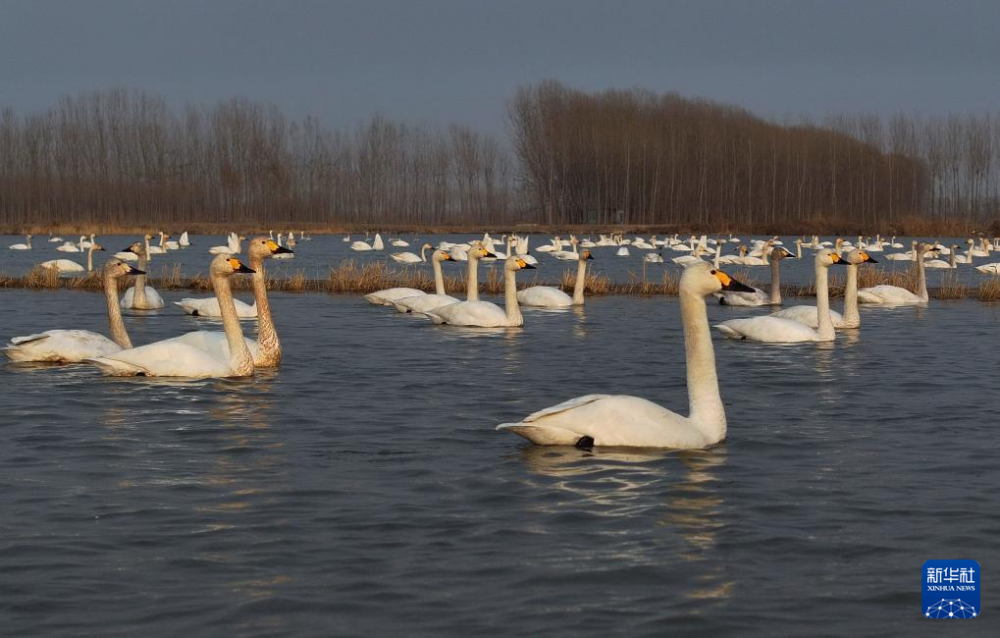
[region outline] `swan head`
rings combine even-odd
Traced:
[[[283,246],[278,245],[272,238],[262,236],[252,239],[247,250],[248,257],[252,260],[268,258],[276,254],[293,253],[293,251]]]
[[[860,249],[855,248],[846,255],[846,259],[849,264],[855,265],[863,263],[878,263],[877,260],[873,259],[870,254]]]
[[[782,246],[779,246],[772,249],[770,256],[773,260],[780,260],[786,258],[796,258],[794,254],[793,254]]]
[[[105,251],[106,249],[102,246],[96,243],[92,242],[91,249],[91,250],[98,251]]]
[[[248,267],[237,258],[229,254],[220,254],[213,259],[210,266],[209,271],[211,275],[227,277],[237,273],[255,273],[256,271]]]
[[[847,265],[847,261],[832,250],[828,249],[822,249],[817,251],[815,259],[817,264],[825,267],[829,267],[836,264],[843,265]]]
[[[439,250],[435,250],[432,256],[432,260],[439,262],[444,261],[456,261],[447,251]]]
[[[726,273],[705,262],[696,262],[684,269],[680,282],[680,292],[688,292],[703,297],[721,291],[746,292],[753,292],[754,289],[734,279]]]
[[[129,252],[134,254],[139,255],[141,250],[143,249],[143,244],[140,242],[134,242],[131,244],[121,252]]]
[[[432,249],[433,247],[431,244],[427,243],[425,243],[421,248],[421,250]]]
[[[926,243],[915,243],[915,248],[918,254],[923,254],[932,249],[932,247]]]
[[[480,242],[475,242],[470,248],[467,254],[470,259],[480,259],[485,257],[494,258],[494,260],[497,256],[489,250],[484,247]]]
[[[580,253],[579,260],[581,261],[590,260],[594,260],[592,253],[588,250],[584,250]]]
[[[112,259],[105,264],[104,269],[105,275],[115,279],[130,275],[141,275],[146,274],[146,272],[132,266],[126,262],[116,259]]]
[[[521,257],[515,255],[508,257],[504,267],[505,271],[511,271],[515,272],[524,269],[536,269],[535,266],[527,262]]]

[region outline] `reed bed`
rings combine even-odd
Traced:
[[[426,269],[398,269],[382,262],[359,264],[353,260],[346,260],[327,271],[326,276],[303,269],[283,269],[272,267],[267,282],[270,291],[298,293],[366,294],[379,290],[394,287],[407,287],[434,292],[434,281]],[[587,272],[584,292],[589,296],[616,295],[631,296],[678,295],[681,271],[677,269],[663,269],[657,272],[651,267],[640,272],[629,272],[629,282],[613,282],[606,275]],[[102,291],[103,282],[99,272],[60,276],[56,271],[37,268],[18,276],[0,273],[0,288],[11,289]],[[944,273],[939,287],[929,289],[930,297],[937,299],[957,299],[974,298],[983,301],[1000,301],[1000,276],[982,276],[978,283],[963,280],[959,273]],[[147,282],[159,290],[182,290],[210,293],[212,289],[210,277],[200,272],[188,277],[182,274],[180,266],[176,265],[151,274]],[[915,274],[911,268],[901,269],[862,266],[859,271],[859,288],[888,284],[915,290]],[[547,284],[572,294],[577,272],[574,268],[564,270],[558,282],[524,281],[524,272],[518,288]],[[480,282],[480,291],[485,294],[503,295],[502,269],[491,268]],[[815,297],[815,284],[805,285],[785,285],[781,293],[789,297]],[[464,295],[466,285],[464,276],[446,276],[444,280],[446,291],[451,294]],[[761,284],[750,269],[728,271],[737,281],[760,288]],[[846,273],[832,273],[830,279],[831,297],[843,296]],[[251,277],[239,276],[229,279],[234,291],[245,292],[252,290]],[[120,290],[132,285],[132,278],[119,280]]]

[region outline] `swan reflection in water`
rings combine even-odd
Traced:
[[[565,507],[572,510],[584,504],[589,512],[611,517],[639,517],[652,509],[665,509],[656,519],[661,528],[676,533],[685,543],[678,555],[685,563],[701,565],[692,585],[682,595],[694,599],[725,599],[731,595],[734,585],[718,553],[718,534],[726,524],[722,519],[724,500],[719,492],[717,471],[726,463],[726,447],[721,445],[705,450],[678,451],[624,448],[598,448],[583,450],[571,447],[529,446],[520,451],[523,461],[534,474],[555,480],[542,485],[532,480],[533,487],[561,489],[574,499],[561,501],[555,506],[548,503],[542,506],[546,511]],[[650,560],[650,555],[621,555],[622,559],[639,564]],[[675,460],[679,462],[682,472],[679,480],[674,481]],[[636,551],[647,552],[649,546],[640,546]],[[636,530],[639,535],[648,530]]]

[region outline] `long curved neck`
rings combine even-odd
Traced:
[[[470,253],[468,258],[467,269],[467,301],[479,301],[478,276],[478,258],[473,257]]]
[[[721,242],[716,244],[716,249],[714,259],[714,268],[719,270],[720,266],[720,262],[722,246]]]
[[[586,279],[586,271],[587,265],[586,260],[581,259],[578,263],[578,267],[576,279],[573,292],[573,305],[583,305],[585,302],[584,295]]]
[[[951,269],[957,268],[957,262],[956,257],[957,251],[957,247],[951,250],[949,261],[949,265]]]
[[[847,270],[847,280],[845,288],[845,295],[843,319],[846,327],[852,328],[856,328],[860,326],[860,316],[858,306],[858,278],[859,266],[856,264],[849,264]]]
[[[770,264],[771,270],[771,281],[770,302],[774,305],[780,305],[782,302],[780,285],[780,276],[779,259],[772,259]]]
[[[421,260],[422,262],[426,262],[426,246],[421,247]]]
[[[505,270],[505,309],[508,325],[514,327],[523,326],[523,317],[520,311],[517,298],[516,277],[516,272],[513,270]]]
[[[214,290],[219,303],[223,326],[230,352],[229,364],[235,376],[250,376],[254,370],[254,362],[246,342],[243,337],[242,329],[237,315],[229,281],[225,276],[213,275],[212,280]]]
[[[835,339],[835,331],[830,313],[829,296],[828,269],[818,263],[816,269],[817,293],[818,329],[819,341],[831,341]]]
[[[435,284],[435,293],[439,295],[445,295],[446,293],[443,278],[442,267],[440,261],[432,258],[432,266]]]
[[[110,335],[113,341],[123,349],[130,349],[133,347],[124,324],[121,312],[121,307],[117,295],[117,279],[106,274],[104,278],[104,286],[109,324]]]
[[[926,282],[925,266],[924,262],[923,255],[918,255],[916,261],[918,285],[917,295],[921,301],[926,302],[929,300],[928,292]]]
[[[720,395],[714,355],[705,301],[703,297],[687,291],[680,291],[680,302],[683,325],[687,367],[687,382],[689,393],[690,421],[714,443],[726,438],[726,418],[723,403]]]
[[[93,269],[93,257],[94,247],[93,242],[88,250],[87,269],[90,273]]]
[[[258,332],[257,339],[261,358],[265,366],[276,366],[280,363],[282,355],[280,341],[273,322],[267,295],[266,280],[266,275],[263,258],[251,258],[250,266],[255,272],[252,276],[252,285],[258,320]]]
[[[147,275],[143,274],[136,277],[133,295],[133,304],[145,304],[146,300],[146,283]],[[148,249],[148,242],[146,248],[139,257],[138,262],[138,270],[147,271],[149,258]]]

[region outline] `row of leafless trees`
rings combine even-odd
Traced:
[[[62,99],[54,109],[20,118],[9,109],[0,112],[0,224],[20,224],[101,222],[111,224],[184,221],[221,222],[236,220],[382,223],[399,221],[434,224],[507,221],[516,208],[509,199],[516,191],[510,158],[497,140],[457,125],[443,133],[396,123],[377,116],[354,129],[330,132],[313,119],[290,122],[275,108],[237,99],[209,108],[170,109],[163,99],[140,92],[117,90]]]
[[[834,116],[821,122],[773,123],[727,105],[635,90],[584,93],[551,81],[520,88],[509,104],[510,143],[456,125],[444,132],[398,123],[378,116],[352,129],[330,130],[311,118],[290,122],[277,109],[238,99],[208,107],[171,108],[162,98],[135,91],[115,90],[64,98],[52,109],[26,116],[0,110],[0,223],[6,226],[94,222],[123,225],[231,221],[446,225],[503,224],[515,221],[555,224],[669,224],[755,227],[822,219],[883,226],[912,216],[976,221],[996,217],[1000,199],[1000,118],[988,115],[921,119],[916,117]]]

